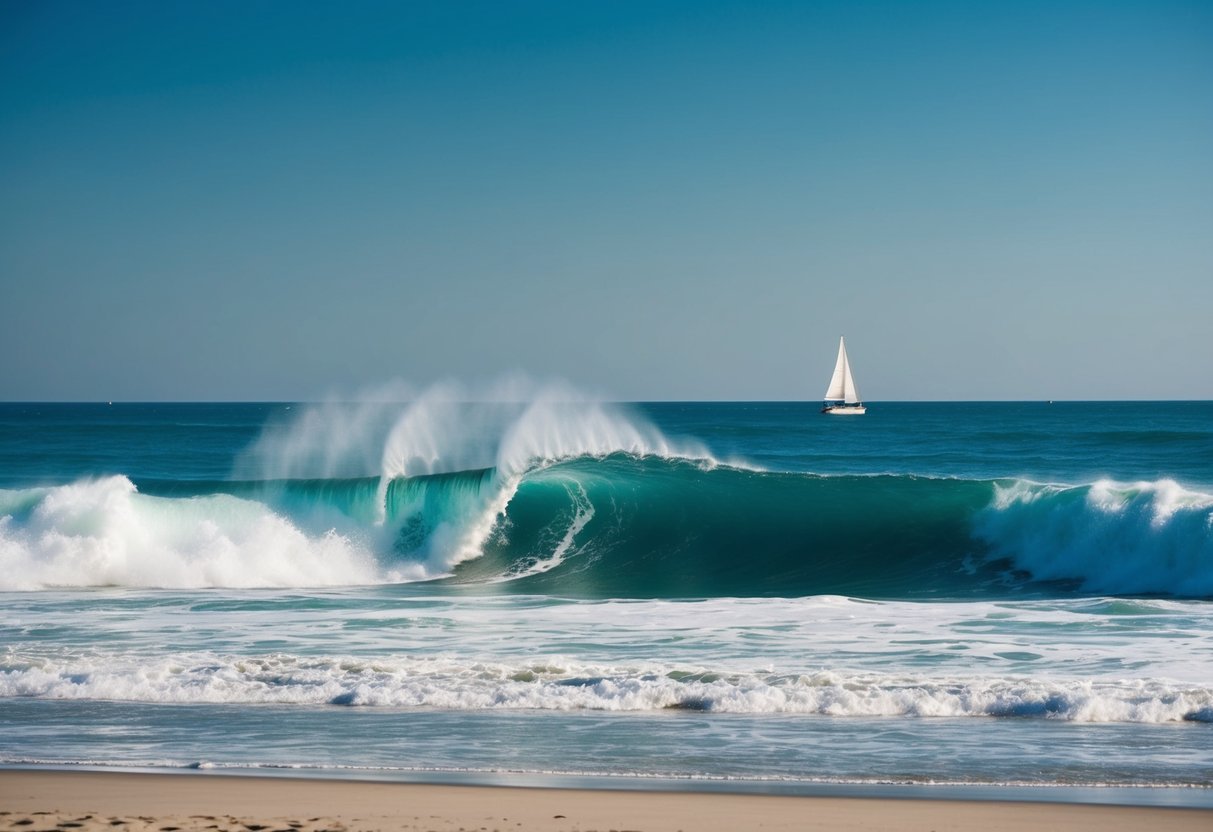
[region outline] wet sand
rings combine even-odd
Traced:
[[[0,832],[335,832],[439,830],[474,832],[537,830],[544,832],[733,832],[737,830],[979,830],[986,831],[1055,829],[1113,832],[1117,830],[1213,830],[1213,810],[1011,802],[768,796],[709,793],[640,792],[434,785],[233,776],[44,771],[0,771]]]

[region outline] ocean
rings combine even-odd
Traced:
[[[128,768],[601,787],[917,793],[1213,805],[1213,402],[870,403],[865,417],[822,416],[816,403],[606,403],[542,385],[474,398],[466,389],[438,386],[400,402],[296,404],[0,404],[0,766]]]

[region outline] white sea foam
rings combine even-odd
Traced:
[[[455,657],[305,657],[279,654],[242,657],[203,653],[151,658],[119,654],[34,656],[10,653],[0,665],[0,697],[182,703],[255,703],[489,710],[497,709],[635,711],[678,709],[740,714],[798,714],[843,717],[1021,717],[1086,722],[1143,722],[1213,721],[1213,687],[1156,680],[1052,680],[993,677],[950,677],[832,671],[780,674],[767,671],[717,672],[701,667],[675,667],[655,662],[625,665],[586,663],[557,657],[521,662],[461,660]]]
[[[381,580],[373,555],[350,540],[333,532],[312,537],[260,503],[225,495],[181,499],[159,498],[139,494],[128,478],[115,476],[50,488],[0,492],[0,589],[32,589],[82,586],[225,587],[312,586],[370,583]]]
[[[1043,485],[1021,481],[997,486],[992,506],[977,520],[976,531],[1001,556],[1008,557],[1039,580],[1078,580],[1087,592],[1134,594],[1161,592],[1192,596],[1213,596],[1213,496],[1185,489],[1172,480],[1124,483],[1105,480],[1078,487]]]

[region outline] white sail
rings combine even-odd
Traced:
[[[849,360],[845,355],[845,348],[844,350],[845,377],[844,382],[844,399],[846,404],[855,404],[861,401],[858,390],[852,376]]]
[[[829,385],[824,397],[825,401],[843,401],[848,404],[855,404],[861,401],[860,397],[852,375],[845,347],[845,339],[840,336],[840,345],[835,368]]]

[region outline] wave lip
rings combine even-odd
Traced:
[[[0,697],[186,703],[258,703],[468,710],[655,711],[673,709],[742,714],[793,714],[841,717],[997,717],[1070,721],[1157,723],[1207,720],[1213,709],[1213,688],[1158,680],[1047,680],[1020,678],[944,678],[823,670],[810,673],[777,673],[678,667],[655,662],[630,667],[588,664],[557,657],[526,663],[468,660],[455,657],[409,658],[301,657],[281,654],[243,657],[208,654],[189,654],[151,659],[136,656],[83,654],[42,657],[9,653],[0,665]]]

